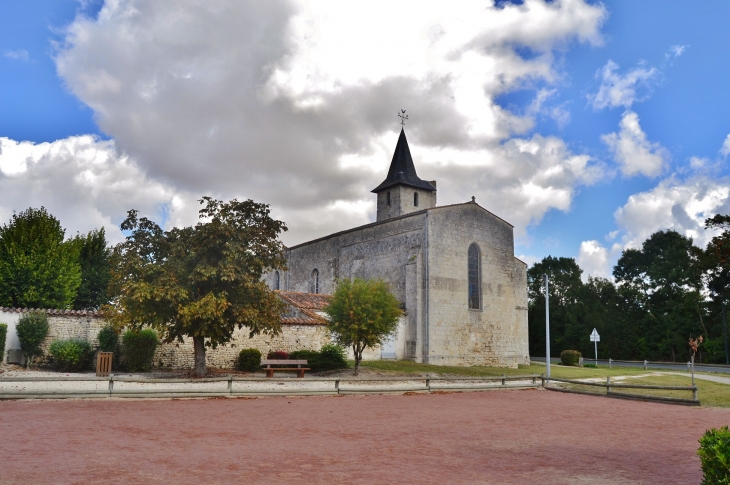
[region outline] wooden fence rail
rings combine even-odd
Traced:
[[[547,377],[543,375],[541,377],[541,386],[547,389],[556,391],[595,395],[595,394],[573,389],[561,387],[552,387],[549,385],[550,381],[583,386],[602,387],[606,389],[606,396],[613,397],[682,404],[693,405],[700,405],[697,393],[697,385],[685,386],[671,386],[651,385],[629,384],[611,382],[611,378],[607,377],[605,383],[601,382],[589,382],[577,380]],[[692,393],[692,399],[686,399],[630,393],[624,393],[612,391],[612,389],[658,390],[665,391],[687,391]]]
[[[108,377],[84,376],[32,377],[17,377],[0,378],[0,383],[22,382],[27,383],[60,382],[108,382],[108,389],[9,390],[0,388],[0,399],[57,398],[101,397],[214,397],[243,396],[355,394],[454,391],[476,391],[507,388],[512,389],[537,388],[538,374],[514,376],[467,377],[439,377],[429,376],[369,378],[365,379],[344,377],[328,378],[275,378],[230,376],[198,379],[189,379],[117,377],[112,374]],[[226,388],[157,388],[121,389],[115,387],[115,383],[160,384],[190,384],[221,383],[227,383]],[[235,388],[233,383],[242,383],[251,382],[271,384],[285,384],[283,389],[263,389],[259,388],[247,389]],[[383,382],[401,383],[403,386],[383,387],[360,386],[356,384],[378,383]],[[334,386],[328,388],[308,388],[300,385],[309,383],[330,383]],[[527,381],[527,383],[507,385],[511,381]],[[286,384],[296,385],[296,388],[287,388]],[[497,380],[500,384],[488,384]],[[343,387],[341,383],[351,384]]]

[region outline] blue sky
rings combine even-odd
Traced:
[[[531,262],[549,255],[577,257],[588,274],[606,276],[622,250],[640,244],[652,231],[670,228],[694,237],[701,246],[708,238],[699,228],[703,217],[729,210],[727,153],[721,150],[730,130],[730,96],[727,89],[730,3],[722,2],[643,1],[639,2],[553,2],[546,7],[538,0],[516,7],[509,2],[484,14],[442,19],[439,5],[424,4],[410,21],[421,24],[384,44],[382,32],[393,32],[376,8],[332,4],[320,8],[289,3],[213,8],[192,0],[171,5],[127,0],[116,2],[34,1],[0,3],[0,141],[0,216],[41,203],[58,216],[71,234],[103,225],[118,239],[117,227],[128,208],[140,208],[168,225],[193,223],[200,195],[263,199],[292,228],[284,241],[292,244],[374,219],[374,204],[368,191],[384,177],[397,134],[396,109],[408,108],[413,117],[407,132],[420,176],[439,179],[439,202],[452,203],[477,195],[478,202],[516,225],[517,254]],[[351,25],[346,33],[336,27],[357,17],[362,21]],[[538,155],[520,146],[531,142]],[[514,74],[515,80],[496,85]]]

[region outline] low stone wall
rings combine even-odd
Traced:
[[[245,327],[234,332],[234,337],[229,343],[219,346],[215,349],[208,348],[206,352],[206,360],[209,367],[224,368],[231,368],[235,367],[240,351],[246,348],[256,348],[265,356],[270,351],[282,351],[289,352],[306,349],[311,350],[319,350],[322,346],[330,341],[325,325],[282,325],[282,331],[278,336],[257,335],[252,338],[248,336],[249,330]],[[190,338],[183,343],[164,344],[158,347],[154,359],[154,366],[164,368],[184,369],[194,367],[194,351],[192,339]]]
[[[259,335],[249,338],[248,334],[249,330],[245,327],[235,331],[231,341],[214,349],[208,348],[206,354],[206,360],[209,367],[225,369],[235,367],[240,351],[245,348],[257,348],[264,356],[270,351],[318,350],[331,341],[325,325],[301,325],[283,324],[281,333],[277,336]],[[76,338],[89,341],[94,348],[98,347],[98,333],[107,323],[100,314],[92,312],[51,311],[47,312],[49,327],[49,333],[41,346],[46,357],[51,343],[55,340]],[[192,339],[187,339],[182,343],[161,344],[157,349],[153,361],[153,366],[157,368],[178,369],[188,369],[194,366],[194,351]],[[0,309],[1,321],[9,323],[9,340],[17,341],[15,334],[15,324],[24,310]],[[363,356],[365,360],[380,360],[380,348],[365,351]],[[349,358],[353,358],[352,349],[346,349]]]

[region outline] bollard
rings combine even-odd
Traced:
[[[335,390],[336,388],[338,395],[339,393],[339,385],[340,381],[339,380],[335,380]]]
[[[611,382],[610,377],[607,376],[606,380],[607,394],[610,394],[610,386]]]
[[[228,392],[231,393],[232,393],[232,376],[229,376],[228,383]]]
[[[689,372],[691,369],[691,364],[688,360],[687,365],[687,371]]]
[[[646,360],[644,360],[644,370],[648,370],[648,361]]]
[[[110,375],[109,378],[109,391],[110,397],[113,391],[113,375]]]
[[[535,385],[536,385],[536,375],[533,374],[532,379],[532,384]]]
[[[546,387],[545,380],[545,378],[544,374],[541,374],[540,379],[541,377],[541,387],[544,388]]]
[[[501,382],[502,386],[505,386],[506,384],[506,375],[503,374]]]
[[[427,379],[426,377],[426,387],[430,393],[431,390],[430,385],[430,380],[431,380],[429,376]]]
[[[693,389],[693,401],[698,401],[697,390],[697,389],[695,386]]]
[[[613,359],[609,358],[609,369],[613,368],[612,367],[612,360]]]
[[[583,357],[581,357],[583,356],[579,357],[579,367],[583,368]]]

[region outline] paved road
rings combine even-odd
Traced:
[[[707,365],[697,364],[695,366],[695,371],[700,372],[730,373],[730,366]],[[670,363],[655,363],[649,362],[648,369],[687,370],[687,363],[678,363],[674,364]],[[613,361],[612,366],[619,367],[626,367],[643,368],[643,362],[619,362]],[[531,361],[538,363],[545,362],[545,357],[530,357]],[[559,358],[551,358],[551,363],[555,364],[561,361]],[[598,365],[608,365],[608,361],[599,360]],[[592,363],[593,359],[584,359],[584,363]]]

